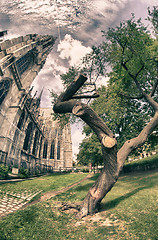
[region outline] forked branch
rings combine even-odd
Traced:
[[[96,114],[94,110],[87,105],[82,103],[79,101],[75,100],[74,94],[75,96],[75,94],[83,85],[87,79],[87,77],[83,75],[80,75],[77,79],[72,82],[65,92],[60,95],[58,99],[53,108],[54,112],[57,113],[68,113],[66,112],[72,113],[80,118],[91,127],[98,137],[99,141],[104,145],[102,146],[113,147],[116,143],[116,139],[115,141],[114,136],[110,129],[106,126],[102,119]],[[103,139],[104,136],[104,141]]]

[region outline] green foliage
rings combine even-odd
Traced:
[[[99,47],[93,46],[92,48],[92,52],[86,55],[83,59],[82,65],[83,67],[82,71],[87,74],[87,78],[88,77],[90,81],[95,82],[97,81],[99,76],[102,75],[104,75],[106,72],[107,65],[107,61],[106,57],[104,53],[104,48],[103,50],[102,45],[98,46]],[[103,44],[107,47],[106,43]]]
[[[92,134],[91,136],[83,140],[81,144],[80,145],[80,150],[78,155],[77,156],[78,164],[83,165],[90,165],[88,164],[92,163],[92,166],[99,165],[101,165],[103,162],[102,156],[101,147],[97,138],[95,134]]]
[[[67,88],[71,83],[71,82],[75,80],[78,75],[80,71],[80,70],[79,66],[74,66],[70,68],[69,68],[68,72],[64,74],[61,75],[61,79],[64,87]]]
[[[29,176],[28,169],[26,169],[23,167],[22,166],[19,170],[18,177],[23,179],[24,178],[28,178]]]
[[[88,173],[89,171],[89,169],[87,169],[83,168],[82,171],[84,173]]]
[[[7,179],[8,177],[9,167],[4,165],[5,164],[0,164],[0,179]]]
[[[142,97],[141,88],[146,94],[150,94],[154,83],[157,79],[158,65],[158,41],[148,30],[146,26],[142,23],[141,19],[136,20],[133,14],[131,19],[120,23],[120,25],[115,28],[111,28],[106,32],[102,32],[105,39],[98,47],[93,48],[93,52],[86,57],[83,61],[87,62],[84,66],[88,66],[88,71],[90,71],[90,66],[93,62],[96,67],[91,68],[92,73],[94,71],[95,75],[102,74],[109,77],[108,86],[106,87],[102,86],[99,90],[100,97],[92,102],[91,106],[104,121],[107,125],[114,133],[117,138],[118,144],[118,149],[123,145],[126,140],[136,137],[150,120],[154,113],[153,108],[147,103],[145,98]],[[79,161],[82,158],[87,165],[86,155],[88,159],[89,152],[94,155],[96,146],[98,148],[99,143],[95,142],[94,146],[88,151],[88,147],[84,143],[80,145]],[[158,12],[157,7],[154,7],[152,11],[149,10],[149,19],[153,25],[155,30],[158,28],[157,23]],[[157,137],[157,128],[148,139],[147,145],[150,150],[154,148],[157,143],[156,139]],[[92,131],[88,127],[84,127],[84,131],[89,138],[90,139],[84,141],[92,141],[91,138]],[[156,102],[158,99],[158,87],[153,98]],[[110,65],[110,70],[106,73],[106,66]],[[99,65],[103,67],[104,71],[100,70]],[[139,152],[141,152],[142,148],[139,148]],[[96,56],[98,52],[98,58]]]
[[[138,87],[133,80],[131,76],[136,77],[142,89],[146,91],[149,94],[154,81],[157,77],[157,50],[156,52],[157,41],[154,39],[152,37],[147,30],[147,29],[143,24],[140,19],[136,21],[133,16],[131,19],[126,22],[120,23],[120,26],[115,28],[110,29],[105,35],[106,37],[106,41],[108,41],[108,46],[105,50],[108,55],[108,60],[112,68],[110,75],[109,73],[110,80],[110,84],[115,84],[115,89],[116,91],[125,95],[139,97],[141,93]],[[125,64],[127,69],[123,68]]]
[[[158,150],[158,126],[153,133],[149,136],[147,143],[147,149],[144,149],[148,152],[151,150]]]
[[[125,164],[123,168],[123,173],[134,172],[138,171],[142,171],[153,170],[158,168],[158,155],[153,155],[155,156],[152,156],[138,160],[128,163]]]
[[[100,95],[99,99],[94,100],[91,106],[95,111],[104,121],[107,125],[114,133],[117,137],[118,143],[118,149],[122,146],[127,139],[130,139],[137,136],[139,132],[143,129],[144,124],[149,120],[149,117],[144,110],[140,107],[140,103],[137,101],[132,100],[124,98],[120,95],[114,90],[113,86],[109,86],[106,88],[107,87],[102,87],[98,90]]]
[[[148,8],[148,19],[152,24],[154,32],[157,38],[158,30],[158,6],[154,6],[151,12],[150,8]]]

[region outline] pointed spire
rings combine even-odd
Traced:
[[[29,90],[29,93],[31,93],[34,87],[33,85]]]
[[[43,87],[39,96],[38,98],[41,102],[41,98],[43,93],[44,87]]]
[[[36,94],[37,96],[37,90],[34,94],[33,98],[35,98]]]
[[[39,105],[40,106],[42,94],[43,94],[44,87],[43,87],[38,98],[37,99],[36,105],[38,109]]]

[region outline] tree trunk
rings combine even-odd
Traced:
[[[91,127],[96,134],[100,142],[102,147],[103,159],[104,166],[102,171],[100,175],[96,181],[89,190],[88,194],[85,198],[81,207],[81,217],[85,216],[89,214],[94,214],[99,208],[100,203],[105,196],[111,189],[116,182],[119,176],[120,171],[121,171],[125,161],[130,152],[135,148],[142,145],[150,134],[158,124],[158,105],[156,105],[154,101],[156,113],[154,117],[142,131],[138,136],[138,137],[126,142],[117,154],[117,143],[114,135],[99,116],[89,107],[85,104],[81,103],[74,99],[74,95],[81,86],[83,85],[87,78],[81,74],[76,80],[71,83],[71,84],[65,92],[59,96],[58,100],[53,108],[55,113],[72,113],[80,118]]]
[[[103,155],[104,166],[101,173],[96,181],[89,190],[89,191],[82,204],[81,209],[81,216],[83,217],[89,214],[93,214],[99,210],[100,204],[100,203],[105,196],[111,189],[116,182],[118,178],[118,174],[117,167],[118,169],[117,162],[117,150],[116,146],[110,149],[106,149],[105,147],[102,147]]]

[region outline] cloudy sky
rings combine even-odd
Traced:
[[[48,107],[52,105],[49,96],[49,89],[54,89],[57,93],[61,92],[63,88],[60,79],[60,74],[65,73],[70,66],[77,65],[85,54],[90,52],[93,45],[99,44],[102,40],[101,30],[107,30],[109,27],[118,25],[121,20],[129,19],[133,12],[137,18],[141,17],[144,21],[147,15],[147,8],[156,5],[157,0],[0,0],[0,31],[4,30],[8,30],[8,34],[5,38],[11,38],[32,33],[42,34],[49,34],[57,37],[55,45],[48,57],[45,65],[33,83],[34,87],[34,91],[38,90],[38,92],[44,87],[41,107]],[[83,137],[81,133],[81,126],[74,125],[72,129],[73,152],[77,153],[79,143]]]

